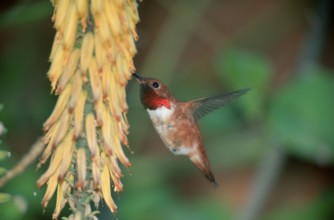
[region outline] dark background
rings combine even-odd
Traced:
[[[125,191],[114,197],[119,208],[118,219],[138,219],[175,220],[188,219],[293,220],[327,220],[334,218],[334,177],[333,173],[334,151],[334,80],[333,76],[334,60],[334,13],[332,0],[265,0],[175,0],[171,1],[157,0],[151,1],[147,0],[139,3],[140,22],[137,27],[140,38],[137,43],[138,53],[135,59],[137,69],[142,75],[158,78],[167,83],[177,99],[188,100],[247,87],[253,88],[251,92],[232,104],[203,118],[200,124],[204,141],[213,170],[221,186],[215,190],[200,174],[186,158],[173,156],[162,144],[139,100],[137,83],[132,81],[127,85],[130,131],[129,142],[134,154],[126,152],[133,165],[129,171],[123,168]],[[50,92],[50,84],[46,77],[49,65],[48,58],[55,31],[51,24],[52,7],[49,1],[35,0],[0,1],[0,102],[4,107],[0,114],[0,119],[8,130],[0,147],[13,153],[11,158],[1,162],[1,166],[10,168],[26,153],[37,138],[42,135],[42,125],[52,110],[56,99]],[[54,206],[54,201],[43,211],[40,203],[45,189],[37,190],[36,181],[44,170],[35,171],[35,163],[22,175],[13,180],[2,190],[12,194],[12,200],[0,206],[0,219],[50,219]],[[100,219],[107,219],[110,211],[103,209]]]

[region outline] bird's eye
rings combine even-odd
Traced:
[[[152,84],[153,88],[159,88],[159,83],[157,82],[153,82]]]

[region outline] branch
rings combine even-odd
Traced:
[[[2,187],[9,181],[20,174],[25,171],[28,166],[33,163],[40,154],[42,152],[44,145],[40,137],[31,147],[30,151],[17,163],[17,165],[7,172],[6,173],[3,177],[0,178],[0,188]]]

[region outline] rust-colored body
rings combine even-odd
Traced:
[[[212,174],[209,162],[202,140],[197,120],[206,114],[226,104],[236,98],[246,93],[248,89],[241,90],[219,96],[194,100],[186,102],[182,102],[175,99],[165,84],[156,79],[150,78],[144,78],[136,74],[134,74],[141,86],[141,101],[148,113],[156,130],[164,143],[169,150],[176,155],[183,155],[188,156],[195,166],[204,174],[206,178],[216,186],[218,185],[213,174]]]

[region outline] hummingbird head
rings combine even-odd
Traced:
[[[135,73],[133,75],[135,76],[140,84],[140,97],[141,101],[145,108],[152,110],[154,110],[160,107],[165,107],[169,109],[171,108],[171,105],[174,99],[171,93],[168,88],[164,83],[159,80],[153,78],[149,78],[143,77]]]

